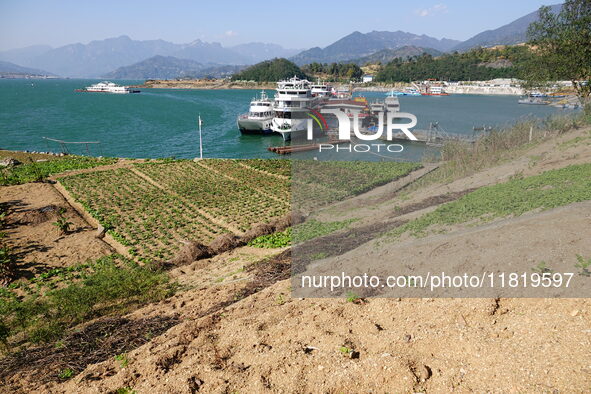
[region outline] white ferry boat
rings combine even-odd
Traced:
[[[405,95],[412,96],[421,96],[421,94],[419,90],[413,87],[406,87],[404,90]]]
[[[314,84],[311,85],[311,94],[316,97],[327,98],[332,96],[333,95],[333,91],[331,86],[326,83],[322,83],[319,79],[318,82]]]
[[[99,83],[92,85],[83,89],[77,89],[76,92],[91,92],[108,93],[121,94],[138,93],[141,91],[125,86],[118,85],[112,82],[104,81]]]
[[[310,84],[309,80],[301,80],[294,76],[293,78],[283,81],[277,83],[276,93],[273,108],[275,114],[272,122],[271,129],[275,132],[279,133],[286,142],[293,138],[304,137],[307,131],[307,126],[310,112],[317,107],[320,99],[312,95]]]
[[[263,89],[261,92],[260,98],[253,98],[250,104],[249,112],[238,116],[237,123],[238,127],[241,133],[246,134],[263,134],[272,133],[271,126],[274,116],[273,105],[273,101],[269,99],[265,91]]]

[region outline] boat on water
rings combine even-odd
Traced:
[[[319,79],[316,84],[311,84],[310,89],[311,87],[311,94],[316,97],[327,98],[328,98],[334,95],[334,92],[332,88],[329,84],[321,82]]]
[[[309,115],[318,108],[321,98],[312,95],[310,83],[307,79],[300,79],[295,76],[287,80],[277,82],[275,98],[273,105],[274,116],[271,126],[272,131],[279,133],[282,137],[284,141],[305,137],[307,133],[308,120],[313,118]]]
[[[99,83],[92,85],[82,89],[76,89],[76,92],[86,92],[109,93],[120,94],[139,93],[140,90],[130,88],[129,86],[124,86],[118,85],[112,82],[104,81]]]
[[[404,91],[392,90],[390,92],[386,93],[386,97],[390,97],[403,96],[407,94]]]
[[[421,95],[430,96],[447,96],[450,94],[446,92],[445,91],[443,87],[444,86],[427,86],[426,91]]]
[[[248,113],[239,115],[237,119],[237,124],[241,133],[246,134],[263,134],[272,133],[271,125],[274,117],[273,105],[273,101],[269,98],[264,90],[262,90],[259,98],[256,97],[251,100]]]
[[[421,96],[421,94],[419,90],[413,87],[406,87],[404,90],[404,95],[409,96]]]

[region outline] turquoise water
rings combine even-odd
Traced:
[[[250,100],[259,91],[253,90],[177,90],[145,89],[140,94],[116,95],[73,92],[98,81],[94,80],[0,80],[0,148],[17,150],[60,151],[59,145],[47,142],[41,138],[46,137],[68,141],[100,141],[101,145],[91,145],[89,154],[120,157],[147,158],[167,157],[190,158],[198,156],[199,148],[197,118],[200,113],[203,120],[203,148],[205,157],[228,158],[279,157],[268,151],[266,147],[284,145],[280,136],[241,135],[236,126],[236,115],[247,111]],[[472,126],[483,125],[504,126],[526,116],[544,117],[562,110],[544,106],[517,105],[515,96],[478,96],[456,95],[447,97],[401,97],[401,111],[417,114],[420,128],[427,128],[430,121],[438,121],[446,131],[472,135]],[[70,147],[71,153],[87,154],[84,146]],[[362,93],[369,98],[384,98],[384,93]],[[407,154],[420,155],[421,148],[409,147]],[[136,83],[140,81],[117,81],[121,84]]]

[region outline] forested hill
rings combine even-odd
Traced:
[[[533,54],[527,46],[513,46],[508,47],[490,49],[478,48],[465,53],[458,53],[446,54],[436,57],[426,54],[405,61],[401,59],[395,59],[389,63],[376,75],[375,80],[382,82],[390,82],[420,80],[435,78],[442,80],[488,80],[496,78],[524,78],[524,64]]]
[[[284,58],[277,58],[275,59],[261,62],[250,67],[232,76],[232,80],[242,80],[262,82],[274,82],[290,78],[296,76],[299,78],[309,78],[298,66]]]

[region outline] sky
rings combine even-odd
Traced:
[[[187,43],[198,39],[209,42],[220,42],[224,47],[250,42],[262,42],[278,44],[286,48],[305,49],[316,46],[324,47],[354,31],[365,33],[374,30],[395,31],[399,30],[441,38],[465,40],[482,31],[499,27],[538,9],[542,5],[560,3],[560,0],[541,1],[536,0],[396,0],[349,1],[315,0],[288,1],[172,0],[160,1],[152,0],[0,0],[0,51],[40,44],[56,47],[77,42],[85,43],[126,34],[136,40],[162,39],[176,43]]]

